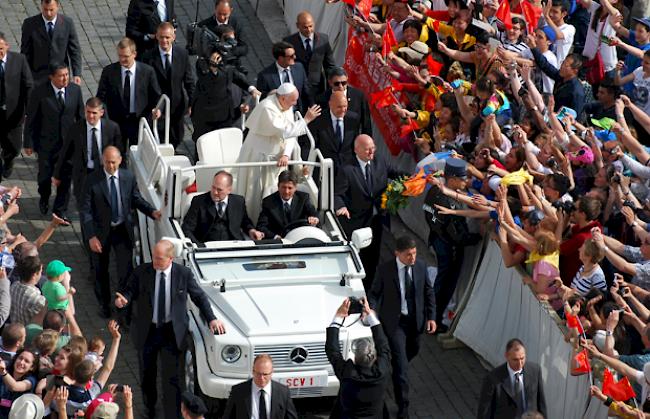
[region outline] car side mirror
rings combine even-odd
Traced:
[[[351,240],[354,246],[359,250],[363,249],[367,247],[371,244],[373,236],[372,235],[372,231],[370,227],[358,229],[353,231],[352,235]]]

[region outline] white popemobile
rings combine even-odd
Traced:
[[[138,146],[130,147],[128,160],[144,198],[162,211],[161,221],[156,222],[139,213],[135,252],[137,264],[150,261],[153,245],[164,236],[175,244],[176,261],[190,268],[209,298],[216,316],[224,322],[227,334],[213,336],[194,304],[188,302],[189,327],[188,346],[185,356],[187,388],[209,401],[211,411],[216,411],[229,394],[232,386],[251,377],[253,360],[257,354],[268,353],[274,362],[274,379],[290,387],[292,397],[336,396],[339,385],[325,354],[325,330],[344,297],[365,297],[362,280],[365,274],[358,252],[370,243],[372,236],[369,228],[358,230],[347,240],[333,212],[333,168],[331,159],[324,159],[311,140],[310,157],[307,162],[290,161],[290,165],[304,164],[312,173],[315,167],[319,167],[320,189],[308,173],[298,188],[309,193],[319,212],[321,227],[299,226],[288,233],[284,239],[271,244],[260,244],[250,240],[240,241],[210,242],[199,248],[184,236],[180,226],[193,196],[210,190],[213,176],[219,170],[240,167],[275,165],[275,161],[260,163],[235,163],[242,143],[242,130],[231,128],[207,133],[196,142],[199,160],[194,167],[186,156],[175,156],[173,146],[168,144],[168,126],[165,127],[165,139],[159,144],[156,124],[152,132],[144,118],[140,123]],[[351,315],[341,330],[340,343],[343,353],[350,357],[356,339],[370,337],[370,329],[362,326],[357,315]],[[159,104],[168,101],[164,95]]]

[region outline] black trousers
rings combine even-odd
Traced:
[[[136,114],[128,114],[119,124],[120,129],[121,133],[123,146],[126,149],[121,150],[124,158],[128,152],[131,145],[137,145],[138,139],[138,135],[139,119]]]
[[[111,248],[115,251],[117,273],[118,275],[119,289],[125,289],[127,281],[133,269],[132,255],[133,249],[133,244],[124,222],[116,227],[112,227],[109,235],[106,241],[102,245],[102,253],[91,252],[92,263],[95,273],[95,284],[94,289],[96,297],[100,305],[104,308],[111,308],[112,295],[110,291],[110,279],[109,270]],[[86,237],[86,242],[90,239]]]
[[[54,169],[59,155],[58,151],[42,151],[38,153],[38,173],[37,177],[38,185],[38,192],[42,201],[48,201],[51,195],[52,189],[51,179],[54,173]],[[69,199],[71,182],[71,167],[69,163],[64,163],[61,175],[61,183],[57,188],[55,201],[53,207],[53,212],[59,213],[67,211]]]
[[[4,127],[0,131],[0,146],[2,150],[2,153],[0,161],[0,181],[4,173],[5,168],[13,166],[13,160],[19,155],[22,145],[23,122],[22,121],[17,125],[9,123],[12,122],[7,120],[6,110],[0,108],[0,127]]]
[[[181,380],[184,376],[184,366],[182,348],[178,348],[172,324],[170,321],[159,328],[152,322],[143,349],[138,353],[140,377],[145,407],[148,411],[154,412],[157,401],[157,390],[158,356],[162,367],[162,382],[164,418],[175,419],[181,417],[180,410],[182,386]]]
[[[405,413],[409,405],[408,363],[418,354],[420,346],[420,333],[418,333],[415,318],[408,316],[401,316],[397,328],[391,333],[386,333],[391,351],[392,377],[395,399],[399,413]]]
[[[372,217],[369,226],[371,228],[373,236],[371,244],[360,252],[360,256],[366,275],[363,280],[363,284],[366,292],[369,292],[375,276],[376,268],[379,263],[384,219],[384,217],[379,214]]]
[[[454,293],[459,277],[464,257],[464,248],[450,244],[438,237],[430,238],[430,244],[434,248],[438,265],[434,288],[436,303],[436,323],[440,325],[443,319],[444,312]]]

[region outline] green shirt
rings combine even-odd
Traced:
[[[64,286],[60,282],[56,282],[49,280],[42,285],[41,291],[47,300],[48,310],[63,310],[67,309],[70,300],[66,298],[66,299],[61,301],[60,298],[64,296],[67,296],[67,292]]]
[[[43,331],[42,326],[37,324],[32,323],[25,326],[26,332],[25,346],[27,347],[31,346],[32,342],[36,336],[40,335]],[[68,344],[70,340],[70,336],[60,333],[55,352],[56,354],[64,346]]]

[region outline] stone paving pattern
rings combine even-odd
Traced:
[[[411,363],[410,378],[412,387],[411,418],[469,418],[475,416],[481,381],[486,372],[470,349],[443,350],[439,342],[432,336],[423,336],[421,354]],[[74,18],[83,54],[83,77],[82,88],[85,99],[95,94],[102,67],[116,60],[115,45],[124,33],[128,0],[62,0],[62,12]],[[72,267],[73,284],[78,291],[75,297],[78,322],[88,338],[98,333],[110,344],[110,337],[106,329],[106,322],[97,315],[96,305],[87,258],[81,240],[77,214],[72,211],[76,206],[72,200],[70,214],[74,221],[73,226],[57,230],[51,239],[41,250],[41,257],[45,264],[56,257]],[[16,184],[24,190],[20,203],[20,213],[8,223],[14,233],[21,232],[29,239],[35,239],[50,220],[39,213],[36,181],[36,158],[23,156],[18,158],[12,178],[5,180],[5,184]],[[249,54],[243,62],[250,70],[249,77],[253,78],[262,68],[272,62],[271,43],[263,24],[254,12],[255,1],[239,0],[236,4],[235,15],[243,22],[246,29],[245,39],[249,46]],[[19,51],[20,32],[23,19],[39,12],[37,0],[1,0],[0,5],[0,29],[7,37],[13,51]],[[143,412],[139,387],[137,358],[126,332],[123,337],[117,364],[110,379],[110,383],[122,383],[133,386],[136,416]],[[301,418],[327,417],[333,400],[324,399],[315,403],[311,400],[300,400],[296,402]],[[191,0],[176,0],[176,14],[181,29],[193,20],[196,12],[196,2]],[[209,16],[213,9],[213,0],[200,0],[199,20]],[[274,26],[272,33],[289,33],[287,28],[278,27],[277,12],[274,21],[264,17]],[[274,10],[274,0],[263,0],[260,10]],[[387,242],[383,251],[384,258],[392,257]],[[177,42],[185,46],[184,34],[179,31]],[[393,222],[393,231],[404,229],[399,222]],[[420,256],[427,251],[425,245],[421,243]],[[395,412],[395,405],[389,400],[390,409]]]

